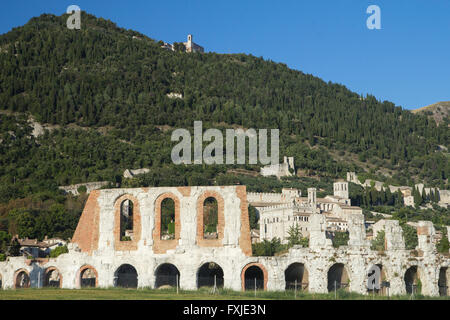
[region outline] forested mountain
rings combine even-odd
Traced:
[[[194,120],[202,120],[205,127],[279,128],[281,137],[280,155],[294,156],[297,167],[309,174],[332,178],[343,177],[347,170],[367,171],[379,180],[408,184],[420,181],[447,189],[450,171],[447,154],[439,146],[449,146],[449,130],[447,126],[439,126],[425,115],[411,113],[387,101],[381,102],[372,96],[362,97],[339,84],[327,83],[314,76],[290,69],[286,65],[243,54],[194,53],[173,52],[161,48],[160,43],[137,32],[119,28],[112,22],[82,12],[82,30],[69,30],[66,26],[67,15],[57,16],[45,14],[31,20],[25,25],[0,36],[0,125],[0,203],[8,203],[14,199],[30,197],[45,192],[55,193],[58,185],[103,180],[121,184],[123,169],[149,167],[152,171],[140,181],[148,185],[178,184],[213,184],[230,167],[220,166],[176,166],[171,163],[170,152],[175,143],[170,141],[171,130],[177,128],[192,128]],[[28,120],[30,114],[38,122],[52,125],[52,130],[37,138],[32,136]],[[182,93],[182,99],[168,97],[170,93]]]

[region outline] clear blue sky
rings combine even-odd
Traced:
[[[450,101],[450,0],[436,0],[338,0],[248,1],[244,0],[136,1],[88,1],[82,0],[64,1],[60,0],[32,1],[3,1],[0,13],[0,33],[6,33],[14,27],[25,24],[31,17],[46,13],[63,14],[69,5],[76,4],[84,11],[116,22],[118,26],[138,31],[154,39],[168,42],[185,41],[187,33],[192,33],[195,41],[207,50],[222,53],[247,53],[284,63],[290,67],[319,77],[325,80],[343,84],[353,91],[362,94],[371,93],[381,100],[389,100],[407,109],[417,108],[439,101]],[[369,30],[366,26],[367,15],[366,10],[371,3],[381,7],[381,30]]]

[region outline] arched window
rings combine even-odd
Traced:
[[[171,198],[165,198],[161,203],[161,229],[160,236],[161,240],[170,240],[175,239],[175,201]]]
[[[120,240],[123,241],[129,241],[133,240],[133,203],[131,200],[127,199],[121,203],[120,210]]]
[[[335,263],[328,271],[328,291],[331,292],[335,290],[344,289],[348,291],[349,287],[349,278],[345,267],[344,264],[340,263]]]
[[[136,270],[132,265],[126,264],[122,264],[116,271],[114,275],[115,276],[114,283],[115,288],[116,287],[131,288],[137,288],[138,282],[138,275]]]
[[[97,273],[94,268],[90,267],[91,266],[86,266],[81,269],[80,276],[80,286],[81,288],[90,287],[96,287],[97,285]]]
[[[28,272],[24,271],[20,271],[17,275],[15,281],[15,288],[29,288],[31,283],[30,278]]]
[[[405,287],[407,294],[416,294],[420,293],[419,278],[417,266],[411,266],[405,273],[404,277]]]
[[[224,281],[224,276],[223,269],[217,264],[213,262],[209,262],[202,265],[199,269],[197,275],[197,284],[198,288],[205,287],[223,287]]]
[[[218,239],[218,204],[216,198],[210,197],[204,200],[203,207],[203,239]]]
[[[45,273],[44,282],[44,287],[57,287],[57,288],[61,287],[61,275],[58,269],[52,267],[47,269],[46,269]]]
[[[168,263],[164,263],[157,268],[155,272],[155,288],[159,288],[161,287],[165,288],[174,287],[179,287],[180,279],[180,273],[176,266],[172,264]]]
[[[264,274],[262,270],[259,266],[254,265],[249,267],[245,270],[244,277],[244,290],[264,290]]]
[[[296,289],[299,290],[307,290],[309,283],[309,277],[308,272],[303,263],[292,263],[285,271],[285,289],[288,290]]]

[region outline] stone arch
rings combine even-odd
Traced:
[[[20,269],[16,271],[14,275],[14,288],[28,288],[31,286],[31,282],[29,273],[27,270],[23,269]]]
[[[46,287],[53,287],[62,288],[62,276],[59,270],[55,267],[49,267],[45,269],[44,276],[44,281],[43,286]]]
[[[114,287],[133,288],[137,288],[138,284],[138,275],[137,271],[132,265],[128,264],[122,264],[122,265],[118,267],[114,274]]]
[[[180,280],[180,273],[177,267],[174,265],[170,263],[163,263],[156,268],[155,273],[155,287],[156,289],[161,287],[163,288],[179,286]]]
[[[79,286],[80,288],[91,287],[97,287],[98,285],[98,273],[96,269],[92,266],[90,265],[85,265],[80,268],[80,269],[78,273],[78,280]]]
[[[327,288],[328,288],[328,292],[332,292],[336,289],[344,289],[348,291],[349,289],[349,284],[350,282],[349,275],[345,266],[343,263],[334,263],[329,269],[327,273],[327,279],[328,283]]]
[[[442,266],[439,269],[438,287],[440,296],[449,296],[450,294],[450,267],[446,267]]]
[[[153,241],[153,252],[159,254],[166,253],[167,250],[175,249],[178,244],[180,237],[180,201],[177,196],[170,192],[159,195],[155,201],[155,215],[154,213],[155,224],[152,235]],[[162,211],[161,213],[162,206],[162,202],[168,198],[172,199],[174,203],[175,214],[174,221],[174,238],[170,239],[164,240],[161,235]]]
[[[222,242],[224,235],[224,199],[217,191],[207,190],[198,197],[197,204],[197,245],[201,247],[218,247],[222,246]],[[204,226],[204,205],[205,201],[210,198],[214,198],[217,203],[217,238],[213,239],[205,239]]]
[[[213,287],[215,283],[218,288],[223,287],[224,283],[224,273],[222,267],[218,264],[214,262],[208,262],[203,264],[198,268],[197,275],[197,288],[206,287]]]
[[[117,198],[115,202],[114,209],[115,213],[114,218],[114,247],[116,251],[128,251],[137,250],[137,245],[141,237],[141,221],[140,208],[138,200],[133,196],[129,194],[125,194]],[[133,230],[128,232],[130,240],[122,238],[122,232],[121,228],[123,224],[122,223],[123,204],[127,203],[131,203],[132,211],[132,226]]]
[[[308,290],[309,284],[309,273],[307,269],[303,263],[294,262],[289,265],[284,271],[285,279],[285,290],[291,290],[296,288],[298,290]]]
[[[407,294],[411,294],[413,293],[415,294],[420,293],[420,289],[419,283],[420,279],[418,267],[417,265],[412,265],[414,266],[411,266],[406,270],[403,278],[406,291]]]
[[[241,282],[243,291],[255,289],[255,281],[256,283],[256,289],[260,289],[267,290],[268,274],[267,270],[262,264],[258,263],[249,263],[242,269],[241,276]]]

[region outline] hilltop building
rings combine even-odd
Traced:
[[[193,35],[191,34],[190,33],[187,37],[187,42],[183,42],[183,44],[185,47],[186,52],[190,53],[201,52],[199,53],[204,53],[204,48],[201,46],[193,42]],[[175,51],[175,46],[172,44],[171,44],[164,42],[162,46],[161,44],[161,48],[173,51]]]

